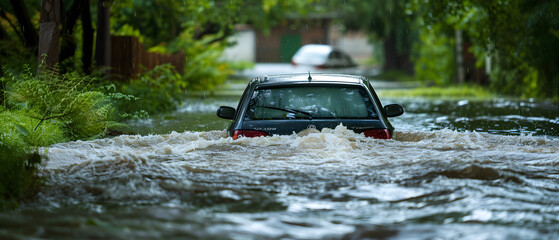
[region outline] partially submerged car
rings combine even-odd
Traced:
[[[394,129],[387,117],[395,117],[404,114],[403,108],[398,104],[382,105],[369,80],[360,76],[332,74],[307,74],[294,74],[259,77],[252,79],[244,91],[237,108],[222,106],[217,110],[217,115],[222,118],[234,120],[228,129],[228,134],[234,139],[241,137],[254,137],[276,135],[287,135],[295,133],[311,128],[319,130],[326,128],[334,128],[341,124],[358,133],[362,133],[366,136],[382,139],[391,139]]]
[[[342,68],[351,68],[357,66],[348,54],[345,53],[328,45],[314,44],[309,44],[301,47],[293,56],[291,61],[292,65],[311,66],[317,69]]]

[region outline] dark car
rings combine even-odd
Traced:
[[[340,68],[351,68],[357,66],[353,61],[349,55],[341,51],[342,50],[335,49],[328,45],[313,44],[309,44],[301,47],[294,55],[291,62],[294,65],[311,66],[317,69]]]
[[[236,109],[232,107],[222,106],[217,110],[217,116],[226,119],[232,119],[233,122],[228,129],[228,135],[236,139],[242,136],[249,137],[254,137],[276,135],[287,135],[311,128],[319,130],[326,128],[334,128],[341,124],[358,133],[364,133],[365,136],[383,139],[390,139],[394,129],[387,118],[402,115],[404,111],[399,104],[391,104],[383,107],[369,80],[361,76],[330,74],[308,74],[277,75],[253,78],[246,88]]]

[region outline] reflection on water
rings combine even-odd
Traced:
[[[339,126],[335,129],[261,138],[244,138],[234,141],[223,130],[229,122],[202,124],[205,118],[213,118],[218,105],[235,106],[236,100],[221,100],[184,105],[176,116],[135,123],[157,133],[169,131],[157,126],[173,122],[181,123],[186,132],[168,132],[164,134],[119,136],[114,138],[58,144],[50,147],[46,153],[50,159],[41,171],[48,185],[35,200],[16,212],[0,214],[0,238],[69,238],[148,239],[159,238],[204,239],[518,239],[558,239],[559,233],[559,141],[557,131],[557,111],[549,114],[541,104],[523,106],[518,102],[505,103],[501,101],[448,103],[424,100],[400,100],[408,112],[400,119],[394,117],[393,122],[397,129],[392,140],[370,139]],[[523,112],[502,110],[526,106]],[[507,120],[519,125],[507,125]]]
[[[179,132],[190,131],[198,131],[221,130],[226,129],[232,121],[221,119],[216,116],[216,112],[219,106],[228,106],[237,107],[240,96],[233,97],[216,97],[208,98],[204,97],[188,99],[181,104],[176,112],[152,116],[148,119],[130,121],[127,123],[135,133],[143,135],[169,133],[173,131]]]
[[[537,135],[553,137],[559,137],[559,105],[547,102],[535,102],[531,100],[515,101],[502,99],[484,100],[439,100],[414,98],[412,99],[383,99],[383,104],[397,103],[402,105],[406,112],[402,117],[391,118],[391,122],[398,129],[428,131],[446,129],[461,131],[468,131],[485,132],[502,135]],[[162,134],[171,132],[221,130],[229,127],[230,121],[217,118],[215,112],[218,107],[223,105],[236,107],[240,97],[222,97],[218,98],[191,98],[184,102],[176,112],[154,116],[147,120],[134,121],[128,122],[136,132],[143,135],[150,134]]]
[[[403,105],[406,111],[406,115],[392,120],[393,124],[401,128],[429,131],[442,129],[446,128],[461,131],[468,131],[487,132],[495,134],[510,135],[530,134],[556,137],[559,136],[559,105],[547,102],[534,102],[529,100],[521,101],[514,101],[502,99],[484,100],[439,100],[417,99],[388,99],[387,103],[393,101]]]

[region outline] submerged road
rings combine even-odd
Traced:
[[[289,135],[231,140],[224,130],[230,122],[216,117],[215,112],[220,105],[236,106],[239,93],[248,81],[237,82],[236,95],[188,99],[176,112],[129,123],[142,134],[102,139],[55,144],[42,152],[50,158],[39,171],[47,183],[35,200],[26,203],[16,212],[0,213],[0,239],[366,239],[517,239],[522,240],[559,239],[559,107],[548,103],[523,100],[492,99],[488,100],[382,99],[384,103],[401,103],[406,110],[406,114],[391,121],[396,128],[394,139],[386,140],[366,138],[341,126],[334,128]]]

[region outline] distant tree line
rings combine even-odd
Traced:
[[[335,11],[340,13],[339,22],[343,24],[347,30],[361,30],[369,33],[371,40],[383,42],[384,52],[384,70],[396,69],[414,74],[416,78],[436,83],[441,85],[471,82],[482,84],[489,84],[495,89],[507,94],[529,97],[557,98],[559,91],[559,1],[551,0],[532,1],[518,0],[498,0],[494,1],[478,0],[397,0],[392,1],[376,0],[363,1],[359,0],[323,0],[318,3],[322,11]]]
[[[348,30],[360,30],[369,34],[371,41],[382,43],[384,70],[401,70],[413,74],[418,79],[433,82],[440,85],[469,83],[487,84],[505,93],[530,97],[554,97],[559,95],[559,2],[552,0],[531,1],[519,0],[499,0],[495,1],[475,0],[370,0],[366,1],[358,0],[254,0],[250,1],[230,0],[185,1],[163,0],[10,0],[0,2],[0,41],[17,41],[19,47],[0,46],[0,65],[16,64],[10,57],[28,59],[29,48],[36,58],[40,36],[38,27],[41,17],[41,3],[60,1],[60,46],[58,62],[69,71],[78,69],[88,75],[95,65],[103,65],[103,57],[107,54],[104,42],[109,34],[138,36],[151,50],[162,52],[185,51],[188,59],[202,54],[202,46],[220,45],[212,49],[218,52],[229,44],[228,37],[233,34],[235,24],[247,23],[265,32],[272,27],[279,24],[287,14],[298,13],[303,16],[310,12],[335,12],[339,18],[335,20]]]

